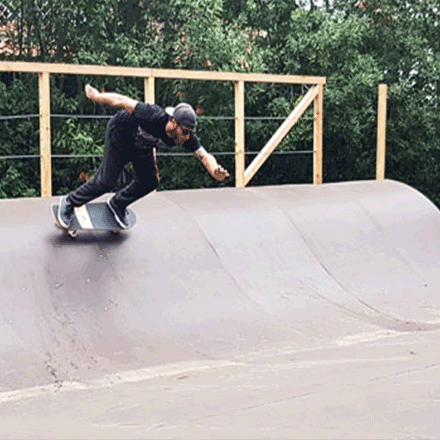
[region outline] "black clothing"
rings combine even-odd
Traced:
[[[80,206],[112,190],[116,184],[118,179],[126,164],[132,162],[134,170],[134,177],[128,185],[117,192],[112,200],[120,209],[124,209],[130,204],[157,188],[158,184],[158,171],[153,148],[164,148],[176,145],[173,139],[167,136],[165,129],[170,117],[161,106],[153,104],[138,103],[133,112],[119,111],[109,122],[106,132],[106,142],[103,162],[92,179],[82,185],[76,190],[69,193],[68,197],[73,206]],[[191,138],[181,146],[187,151],[194,152],[201,146],[195,133],[191,133]]]
[[[157,148],[164,148],[176,145],[173,139],[167,136],[165,131],[165,127],[170,118],[163,108],[157,105],[153,105],[141,103],[138,103],[131,115],[133,120],[143,131],[157,139]],[[181,146],[188,152],[195,152],[200,146],[196,133],[191,133],[190,139]]]

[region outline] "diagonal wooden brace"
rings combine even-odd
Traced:
[[[318,95],[320,90],[318,86],[314,86],[305,96],[279,128],[253,161],[248,167],[245,172],[244,184],[246,186],[260,168],[295,124],[315,99]]]

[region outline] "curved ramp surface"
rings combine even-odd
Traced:
[[[438,209],[419,193],[405,185],[392,181],[339,184],[158,192],[133,205],[139,221],[134,229],[117,237],[109,234],[84,233],[73,240],[54,227],[49,206],[57,200],[25,199],[0,201],[0,233],[2,250],[0,260],[0,288],[1,390],[11,390],[67,380],[80,380],[88,377],[183,361],[225,358],[233,353],[260,348],[284,341],[300,346],[377,330],[406,331],[435,329],[440,321],[440,280],[438,275],[440,256],[440,215]]]
[[[440,402],[440,351],[438,347],[440,319],[440,210],[415,190],[392,180],[338,184],[163,192],[155,193],[133,205],[139,219],[136,228],[120,235],[85,233],[73,240],[54,227],[50,206],[56,199],[0,200],[0,438],[438,438]]]

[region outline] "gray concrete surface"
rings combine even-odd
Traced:
[[[440,250],[440,211],[424,197],[408,186],[392,181],[339,184],[158,192],[134,205],[139,225],[122,236],[88,233],[71,240],[54,227],[49,207],[54,200],[26,199],[0,201],[0,438],[439,438],[440,429],[440,348],[440,280],[438,275]]]

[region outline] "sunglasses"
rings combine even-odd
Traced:
[[[180,124],[179,126],[181,129],[183,135],[185,136],[194,132],[196,131],[193,129],[189,129],[183,128]]]

